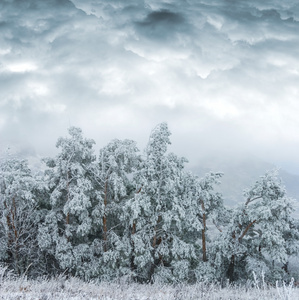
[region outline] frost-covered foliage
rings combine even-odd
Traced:
[[[18,274],[22,274],[32,265],[29,273],[39,270],[42,263],[40,259],[41,254],[37,244],[37,227],[41,217],[40,211],[38,211],[39,204],[37,196],[42,189],[41,183],[33,177],[29,168],[26,160],[22,160],[14,158],[2,159],[0,166],[0,207],[1,211],[0,228],[0,261],[7,264]]]
[[[231,280],[245,279],[254,271],[259,273],[263,272],[268,280],[275,280],[283,278],[287,271],[287,266],[288,258],[290,254],[298,253],[298,231],[291,216],[292,210],[292,199],[288,198],[284,189],[275,171],[267,173],[263,176],[249,189],[244,192],[246,202],[235,209],[231,213],[230,222],[218,239],[214,242],[215,264],[219,275],[226,276]]]
[[[128,208],[130,215],[131,229],[131,243],[132,247],[131,268],[139,281],[151,282],[163,280],[163,281],[186,280],[189,275],[190,263],[192,259],[196,259],[196,253],[194,244],[184,239],[184,221],[187,217],[182,197],[183,187],[183,170],[186,159],[177,157],[174,153],[167,154],[167,147],[170,142],[170,133],[166,123],[161,123],[152,132],[145,153],[145,159],[141,161],[138,172],[135,175],[134,180],[136,187],[136,192],[135,196],[128,204]]]
[[[166,123],[160,123],[152,132],[143,155],[139,154],[135,142],[131,140],[113,140],[100,150],[98,158],[93,152],[94,141],[83,137],[81,129],[73,127],[69,128],[69,137],[59,138],[57,143],[58,153],[56,157],[44,159],[47,169],[38,176],[32,175],[26,161],[15,159],[2,160],[0,167],[0,261],[16,273],[35,277],[43,275],[54,276],[62,275],[75,276],[85,280],[115,281],[125,277],[138,282],[165,283],[195,283],[201,281],[244,281],[251,279],[253,272],[263,274],[264,281],[288,280],[294,275],[298,281],[298,270],[289,265],[290,258],[297,257],[299,248],[299,222],[292,218],[293,205],[278,177],[277,172],[268,172],[244,193],[244,203],[233,209],[224,208],[222,195],[215,191],[215,186],[220,184],[222,173],[211,172],[200,178],[185,170],[186,159],[168,152],[171,134]]]
[[[99,201],[93,211],[93,216],[97,221],[97,225],[102,228],[100,235],[96,238],[100,246],[98,251],[101,255],[99,270],[99,274],[102,279],[109,280],[130,273],[130,241],[128,237],[129,225],[126,221],[124,209],[129,198],[133,192],[134,188],[129,179],[130,174],[136,171],[139,159],[137,154],[138,150],[134,141],[130,140],[119,140],[115,139],[106,146],[100,150],[98,165],[96,171],[97,190]]]
[[[73,127],[69,129],[70,138],[59,138],[56,146],[60,149],[60,153],[53,159],[44,159],[48,167],[45,173],[45,179],[48,184],[50,193],[48,199],[50,207],[44,221],[40,226],[39,231],[39,246],[57,261],[61,270],[87,278],[96,272],[96,246],[90,237],[95,234],[97,230],[92,226],[98,222],[93,219],[92,212],[93,206],[98,203],[99,199],[95,188],[93,177],[94,164],[96,159],[92,148],[95,141],[82,138],[81,129]]]
[[[220,179],[223,174],[221,173],[211,173],[206,174],[203,178],[199,178],[191,173],[185,173],[185,190],[182,196],[185,202],[186,214],[188,217],[185,221],[187,224],[186,229],[184,233],[199,250],[200,248],[200,254],[197,254],[197,259],[193,261],[194,269],[194,279],[198,280],[215,279],[214,269],[209,261],[211,241],[215,235],[215,231],[222,231],[222,226],[227,223],[227,211],[223,204],[223,200],[220,193],[214,191],[215,185],[220,184]]]
[[[97,161],[93,149],[93,140],[83,139],[81,129],[73,127],[69,129],[70,138],[59,138],[57,146],[61,151],[55,159],[45,159],[49,168],[46,172],[46,180],[49,185],[50,193],[49,198],[50,208],[44,221],[39,227],[39,244],[41,248],[54,258],[53,263],[57,262],[61,270],[86,279],[95,277],[110,280],[128,273],[128,256],[130,244],[125,235],[125,225],[123,215],[123,208],[132,190],[128,175],[135,170],[138,158],[136,154],[137,150],[136,142],[128,140],[114,140],[100,150],[99,160]]]

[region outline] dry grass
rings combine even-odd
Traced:
[[[3,268],[0,272],[0,299],[6,300],[9,299],[38,299],[42,300],[63,299],[76,299],[127,300],[131,299],[138,300],[193,300],[197,299],[214,300],[226,299],[235,300],[239,299],[246,300],[280,299],[289,300],[299,299],[299,289],[293,286],[293,281],[289,284],[282,284],[275,287],[271,287],[257,281],[248,284],[244,286],[230,286],[223,288],[218,284],[199,283],[192,285],[181,284],[177,285],[167,285],[163,284],[143,285],[135,283],[129,283],[124,280],[114,283],[99,283],[91,282],[87,283],[75,278],[66,279],[61,276],[54,279],[48,279],[42,278],[35,280],[29,280],[25,277],[18,278],[8,274],[4,274]]]

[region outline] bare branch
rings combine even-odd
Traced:
[[[240,237],[238,238],[239,242],[241,241],[246,234],[250,228],[257,220],[255,220],[250,223],[248,225]]]
[[[222,230],[216,223],[214,219],[213,222],[213,223],[217,229],[221,232],[222,232]]]
[[[264,196],[260,195],[262,196],[258,196],[254,198],[248,198],[245,204],[246,207],[249,203],[254,201],[255,200],[262,198]]]

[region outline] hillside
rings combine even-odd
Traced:
[[[203,176],[206,172],[213,171],[217,172],[219,171],[224,173],[219,190],[223,195],[225,203],[229,206],[234,206],[243,201],[243,190],[247,188],[257,180],[262,175],[269,170],[275,169],[277,166],[254,158],[238,158],[233,160],[223,159],[207,158],[200,161],[197,167],[193,167],[192,171],[199,176]],[[299,214],[299,176],[289,173],[285,170],[279,169],[279,173],[287,191],[287,195],[295,199],[297,208],[296,215]]]

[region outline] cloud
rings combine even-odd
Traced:
[[[185,24],[184,18],[181,14],[177,13],[165,9],[158,11],[153,11],[148,13],[144,20],[136,22],[135,26],[137,30],[140,34],[145,36],[150,40],[156,39],[160,41],[160,43],[162,39],[164,43],[168,42],[175,37],[176,34],[181,31]]]
[[[156,123],[167,121],[173,133],[173,150],[195,161],[200,156],[213,152],[248,152],[268,158],[270,150],[273,162],[288,158],[298,162],[294,149],[299,146],[299,139],[296,134],[299,123],[297,116],[299,63],[297,52],[299,44],[298,32],[299,6],[295,0],[279,1],[274,0],[230,1],[216,0],[207,2],[195,0],[181,1],[148,1],[91,0],[83,1],[51,0],[47,1],[27,0],[1,3],[0,70],[0,141],[2,145],[16,143],[35,149],[37,153],[48,155],[54,151],[55,140],[66,133],[66,129],[70,124],[82,127],[87,136],[96,140],[99,148],[114,137],[136,139],[141,145],[145,145],[149,133]]]

